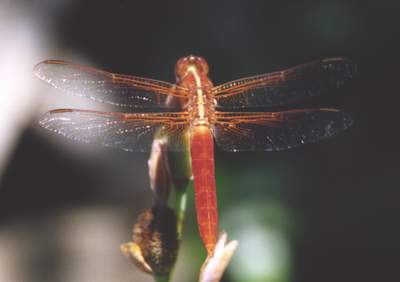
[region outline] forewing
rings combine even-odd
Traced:
[[[330,58],[316,61],[284,70],[237,80],[223,84],[214,88],[213,91],[219,107],[225,109],[238,109],[260,107],[268,107],[281,106],[297,102],[305,98],[310,97],[317,96],[323,93],[341,86],[347,81],[353,77],[356,70],[355,65],[347,59],[341,58]]]
[[[352,123],[351,117],[347,114],[341,111],[333,109],[308,109],[304,110],[296,110],[266,113],[262,112],[244,112],[240,113],[216,112],[216,121],[213,130],[216,142],[222,150],[231,151],[281,151],[304,144],[316,142],[328,138],[349,127]]]
[[[88,98],[100,102],[106,103],[125,108],[141,108],[157,110],[159,108],[169,108],[166,103],[169,96],[187,100],[186,89],[169,83],[140,77],[116,74],[80,65],[61,61],[45,61],[34,67],[34,72],[37,77],[58,89],[71,94]]]
[[[61,109],[47,112],[39,122],[42,127],[74,140],[87,143],[94,143],[127,151],[149,151],[155,134],[161,134],[168,137],[170,150],[178,151],[185,150],[184,138],[188,125],[187,114],[183,112],[173,113],[137,113],[131,114],[104,112],[82,110]]]

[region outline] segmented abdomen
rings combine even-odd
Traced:
[[[191,147],[192,169],[194,180],[195,196],[196,210],[200,236],[207,250],[209,257],[213,253],[217,239],[218,225],[216,190],[214,170],[214,148],[212,132],[208,126],[202,125],[194,125],[191,130]]]

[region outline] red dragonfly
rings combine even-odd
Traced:
[[[273,111],[275,107],[289,106],[306,98],[312,97],[339,87],[354,75],[355,67],[348,59],[334,58],[319,60],[284,70],[235,80],[215,87],[208,76],[209,66],[202,57],[192,55],[179,59],[175,68],[176,80],[175,84],[134,76],[116,74],[62,61],[45,61],[37,65],[34,71],[37,77],[62,91],[119,107],[121,111],[116,112],[70,109],[59,109],[48,112],[40,120],[41,126],[69,138],[88,143],[96,143],[129,151],[146,151],[150,150],[154,134],[160,130],[168,137],[170,150],[184,150],[183,141],[189,134],[195,192],[195,199],[199,232],[208,254],[212,255],[215,247],[218,230],[218,220],[214,165],[214,139],[220,149],[228,151],[280,151],[308,143],[313,143],[331,136],[349,127],[353,121],[349,115],[339,110],[329,108],[293,109],[282,111]],[[173,98],[179,102],[172,105],[168,101]]]

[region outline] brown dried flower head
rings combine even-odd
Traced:
[[[178,249],[179,245],[178,240],[178,235],[176,229],[176,216],[173,210],[165,205],[158,203],[140,215],[137,222],[134,227],[133,234],[133,242],[128,243],[121,245],[121,251],[133,261],[142,271],[156,275],[162,276],[170,272],[177,258]]]

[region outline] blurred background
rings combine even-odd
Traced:
[[[358,64],[359,75],[339,91],[312,101],[309,105],[340,108],[354,117],[354,127],[337,136],[319,143],[279,153],[230,153],[215,151],[221,228],[241,243],[223,281],[305,281],[399,281],[398,264],[400,257],[400,187],[398,98],[400,94],[399,79],[399,7],[398,1],[172,1],[154,1],[0,0],[0,282],[46,281],[63,282],[152,281],[151,277],[140,272],[120,253],[119,245],[131,239],[131,229],[139,213],[151,205],[152,199],[147,173],[147,154],[122,152],[92,145],[78,144],[39,128],[36,121],[45,111],[56,108],[83,108],[98,109],[101,105],[60,93],[34,78],[31,68],[43,59],[60,59],[74,61],[119,73],[131,74],[174,82],[173,68],[177,59],[188,54],[199,54],[208,60],[214,85],[241,77],[278,70],[320,58],[341,56],[350,58]],[[184,237],[175,274],[174,281],[196,281],[205,253],[198,237],[192,192],[189,198]]]

